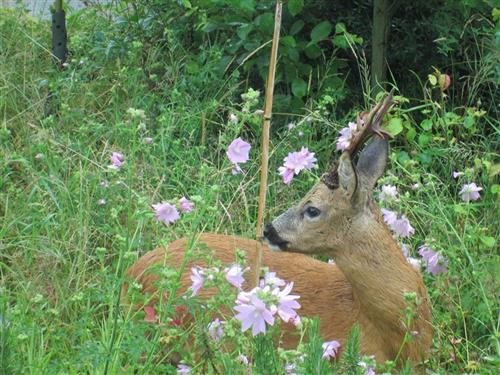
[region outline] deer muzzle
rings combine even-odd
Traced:
[[[264,238],[269,246],[271,250],[277,251],[281,251],[286,250],[288,243],[288,242],[281,238],[273,225],[274,224],[266,224],[263,231]]]

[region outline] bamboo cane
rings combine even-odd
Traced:
[[[268,170],[269,148],[269,143],[270,123],[272,115],[272,110],[275,74],[277,59],[277,54],[281,24],[282,6],[282,1],[278,0],[276,4],[274,31],[272,43],[270,61],[266,88],[262,135],[261,152],[261,166],[257,223],[256,232],[257,244],[257,252],[256,261],[254,267],[255,274],[254,275],[255,285],[258,285],[262,260],[263,221],[266,199]]]

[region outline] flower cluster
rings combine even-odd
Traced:
[[[193,267],[191,269],[191,275],[190,277],[192,282],[191,289],[192,293],[191,296],[194,296],[198,294],[199,290],[203,287],[206,280],[211,280],[215,279],[220,272],[219,268],[215,267],[211,268]],[[235,287],[240,289],[245,280],[243,276],[245,271],[240,264],[234,264],[224,269],[225,278],[229,283]]]
[[[337,150],[339,150],[343,151],[348,148],[357,129],[357,124],[353,122],[349,122],[347,127],[344,128],[340,130],[340,137],[338,138],[336,146]]]
[[[249,159],[249,153],[251,148],[250,144],[240,138],[237,138],[232,141],[227,150],[226,154],[229,159],[233,164],[233,168],[232,173],[234,174],[243,173],[243,171],[239,165],[241,163],[246,163]]]
[[[393,232],[399,237],[409,237],[414,234],[415,230],[411,225],[409,221],[404,214],[399,217],[396,212],[386,209],[382,208],[381,210],[383,215],[384,220]]]
[[[322,358],[325,359],[329,360],[327,359],[335,358],[338,353],[339,350],[341,345],[338,341],[332,340],[334,341],[329,341],[322,344],[323,352]]]
[[[224,329],[223,324],[224,326],[224,321],[221,321],[217,318],[211,322],[208,326],[208,332],[209,336],[212,340],[217,341],[221,339],[224,333]]]
[[[459,193],[461,195],[461,199],[465,202],[468,202],[478,200],[480,197],[479,190],[480,192],[483,188],[478,186],[474,183],[469,183],[471,184],[466,184],[464,185]]]
[[[381,187],[381,191],[379,195],[379,199],[382,201],[387,201],[396,200],[398,194],[397,189],[395,186],[391,185],[384,185]]]
[[[167,225],[172,224],[180,218],[180,214],[176,206],[172,204],[165,202],[154,204],[152,206],[155,213],[155,216],[158,221],[162,222]],[[194,203],[190,202],[187,198],[183,197],[179,199],[179,207],[180,211],[184,213],[188,213],[192,211],[194,207]]]
[[[110,157],[111,164],[108,167],[108,168],[118,170],[121,168],[124,162],[124,155],[118,152],[112,152],[111,156]]]
[[[264,283],[248,292],[242,291],[238,294],[234,308],[237,313],[235,317],[241,322],[243,332],[251,328],[253,337],[260,333],[265,333],[267,325],[274,325],[276,313],[285,322],[292,323],[296,325],[300,323],[300,318],[295,310],[300,308],[300,304],[295,300],[301,298],[297,295],[290,295],[294,283],[287,283],[273,274],[265,276]],[[278,285],[285,285],[282,290]]]
[[[298,175],[301,171],[305,169],[310,170],[314,167],[317,160],[314,156],[315,154],[309,151],[306,147],[302,147],[300,151],[296,152],[292,152],[288,154],[288,156],[284,158],[284,165],[278,168],[279,173],[283,178],[284,184],[289,184],[292,182],[294,175]]]
[[[481,198],[479,192],[483,190],[483,188],[479,186],[474,182],[471,183],[465,184],[464,184],[459,192],[459,194],[462,200],[467,203],[471,201],[475,201]],[[458,178],[465,175],[465,173],[460,171],[453,171],[451,176],[455,179],[459,179]]]
[[[441,273],[446,272],[447,270],[448,261],[440,254],[434,251],[426,245],[421,245],[418,252],[425,264],[428,272],[433,275],[437,275]]]

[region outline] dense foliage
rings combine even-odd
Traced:
[[[176,367],[164,359],[180,359],[199,373],[290,373],[292,364],[299,373],[364,373],[373,363],[357,354],[358,331],[354,329],[342,360],[326,362],[316,321],[305,319],[299,328],[304,336],[297,350],[284,350],[270,337],[281,333],[277,324],[268,335],[241,334],[239,323],[226,313],[223,342],[213,342],[206,336],[210,312],[232,307],[237,291],[216,275],[213,282],[221,291],[203,306],[196,297],[171,299],[156,312],[163,328],[148,323],[147,311],[122,311],[118,303],[124,270],[147,251],[181,237],[208,230],[253,238],[257,205],[261,116],[264,79],[267,67],[274,6],[273,1],[197,0],[171,1],[150,0],[138,2],[120,1],[72,12],[68,20],[71,56],[62,70],[50,58],[50,24],[44,20],[36,20],[19,10],[0,11],[0,112],[0,373],[176,373]],[[428,245],[448,260],[448,271],[435,276],[422,268],[433,306],[434,344],[426,367],[433,373],[494,373],[500,364],[498,218],[498,150],[499,136],[498,105],[500,12],[487,1],[400,1],[394,6],[388,46],[389,84],[397,88],[397,105],[387,118],[387,127],[394,136],[390,167],[380,184],[397,186],[399,200],[380,204],[406,215],[416,231],[405,243],[411,256],[419,258],[418,247]],[[272,126],[268,218],[275,217],[310,189],[330,162],[340,130],[372,103],[369,71],[372,1],[289,0],[285,6],[278,72],[276,107]],[[288,187],[277,172],[285,155],[304,146],[315,153],[319,167],[298,175]],[[164,201],[172,203],[184,196],[195,202],[195,209],[168,227],[157,221],[151,205]],[[237,136],[253,145],[243,174],[234,174],[225,150]],[[188,333],[174,323],[180,306],[195,316],[193,328]],[[177,287],[178,269],[159,269],[165,291]],[[473,182],[482,188],[479,199],[464,203],[460,193],[463,186]],[[193,253],[222,270],[226,266],[211,259],[207,250],[193,245]],[[112,152],[120,153],[124,162],[111,161],[120,168],[108,168]],[[378,371],[391,371],[393,364],[379,364]],[[451,77],[451,86],[444,85],[445,74]]]

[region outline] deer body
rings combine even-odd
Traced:
[[[351,142],[352,150],[344,151],[337,165],[318,182],[301,201],[265,227],[264,236],[270,246],[263,249],[263,265],[288,282],[294,281],[293,293],[299,295],[301,308],[298,312],[300,316],[319,317],[321,334],[324,340],[337,340],[343,343],[352,326],[358,324],[361,331],[361,350],[363,354],[375,356],[378,362],[395,359],[419,362],[427,358],[432,338],[430,303],[419,271],[414,269],[406,260],[380,215],[380,211],[371,198],[371,192],[384,171],[387,162],[388,144],[385,139],[374,139],[363,151],[355,167],[352,162],[353,152],[367,136],[366,128],[380,134],[379,125],[390,104],[390,96],[357,123],[363,129]],[[182,239],[172,243],[167,249],[159,248],[143,256],[126,273],[141,284],[145,293],[154,293],[154,283],[158,277],[146,271],[154,264],[180,265],[185,254],[187,239]],[[201,234],[198,240],[213,251],[213,256],[226,264],[234,263],[236,249],[246,251],[248,266],[255,264],[258,242],[249,239],[213,234]],[[414,293],[417,301],[412,319],[404,324],[405,312],[409,305],[404,293]],[[297,342],[296,329],[291,325],[285,329],[284,346],[293,347]],[[189,272],[192,264],[188,264],[181,280],[181,292],[187,291],[191,284]],[[326,255],[335,259],[336,265],[327,264],[307,256],[314,254]],[[253,286],[248,278],[254,272],[248,272],[244,290],[250,290]],[[204,289],[199,297],[215,292]],[[409,334],[412,338],[405,341]]]

